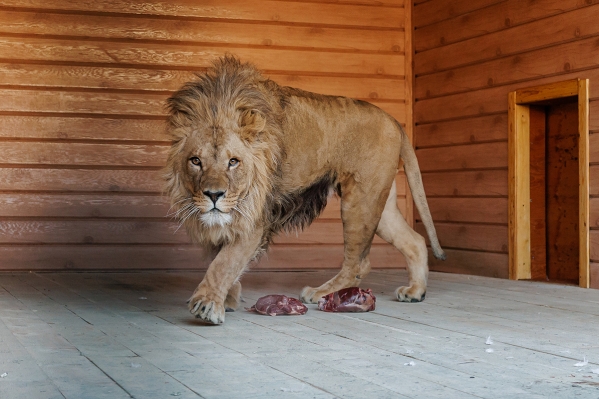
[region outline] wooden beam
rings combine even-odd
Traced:
[[[557,82],[547,84],[519,90],[516,91],[516,104],[527,104],[559,98],[577,96],[579,93],[579,79],[572,79],[567,81]]]
[[[509,277],[514,280],[531,278],[530,231],[530,148],[530,112],[529,107],[517,104],[517,92],[513,92],[509,94],[508,113],[508,146],[509,150],[508,163],[509,198],[508,224],[509,236]]]
[[[590,288],[590,282],[589,217],[589,79],[582,79],[577,81],[578,97],[578,114],[579,118],[578,122],[579,138],[579,242],[579,286],[583,288]]]

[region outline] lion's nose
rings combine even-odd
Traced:
[[[225,192],[223,191],[213,191],[207,190],[203,192],[203,194],[210,198],[215,205],[218,200],[225,195]]]

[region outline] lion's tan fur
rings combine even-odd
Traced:
[[[226,56],[215,63],[209,71],[183,87],[169,99],[168,129],[173,141],[165,168],[166,190],[171,199],[174,212],[194,241],[202,245],[220,250],[190,301],[190,310],[203,320],[218,323],[224,321],[224,307],[236,307],[240,291],[239,278],[249,262],[264,251],[275,234],[282,230],[300,229],[311,223],[324,207],[331,190],[341,195],[344,226],[345,254],[342,270],[336,277],[319,287],[303,289],[302,299],[311,303],[326,293],[358,283],[370,268],[368,254],[373,236],[376,232],[406,254],[411,285],[397,295],[399,300],[422,300],[426,286],[426,247],[423,239],[406,224],[396,207],[394,179],[401,156],[419,210],[425,223],[436,256],[443,257],[430,217],[414,152],[399,124],[391,117],[376,107],[360,101],[342,97],[321,95],[281,86],[266,78],[253,65],[240,63],[235,57]]]

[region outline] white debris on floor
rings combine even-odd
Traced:
[[[573,365],[576,367],[584,367],[588,365],[588,360],[587,362],[586,356],[583,356],[583,360],[582,362],[578,362]]]

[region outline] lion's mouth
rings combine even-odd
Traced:
[[[232,220],[232,216],[230,214],[223,211],[217,208],[213,208],[200,216],[200,220],[206,225],[210,227],[215,226],[220,226],[222,227],[229,224]]]

